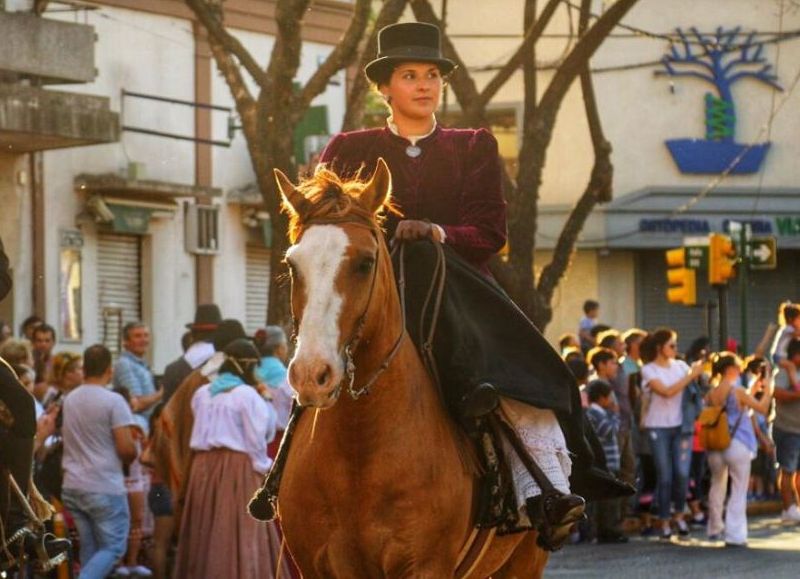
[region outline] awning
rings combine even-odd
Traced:
[[[182,197],[212,197],[221,195],[221,189],[152,180],[128,179],[115,174],[82,174],[75,178],[75,190],[86,195],[85,211],[95,223],[119,233],[147,234],[151,218],[171,218],[180,206],[177,200]]]
[[[777,239],[779,249],[800,249],[800,188],[718,187],[705,193],[702,188],[686,187],[650,187],[620,197],[605,205],[597,207],[587,221],[577,243],[578,248],[659,249],[681,246],[684,237],[705,236],[712,232],[727,232],[731,221],[748,223],[754,236],[771,236]],[[544,206],[540,207],[537,234],[537,249],[552,249],[571,210],[570,206]]]

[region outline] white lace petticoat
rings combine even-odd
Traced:
[[[503,397],[500,404],[503,417],[515,430],[531,456],[556,489],[566,494],[570,493],[569,479],[572,464],[563,433],[556,417],[552,410],[538,408],[507,398]],[[503,439],[504,449],[512,473],[520,515],[520,526],[530,526],[525,505],[526,499],[542,494],[542,490],[532,477],[508,442]]]

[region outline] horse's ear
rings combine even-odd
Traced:
[[[305,197],[294,185],[283,172],[275,167],[274,174],[280,195],[281,195],[283,207],[293,214],[298,215],[301,219],[311,204]]]
[[[388,167],[383,158],[378,158],[376,169],[370,180],[365,187],[361,195],[361,201],[369,210],[375,213],[388,202],[391,194],[391,175]]]

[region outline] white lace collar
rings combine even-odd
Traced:
[[[437,121],[434,114],[433,121],[433,125],[431,129],[427,134],[415,136],[404,136],[400,134],[397,126],[394,121],[392,116],[387,117],[387,125],[391,132],[396,135],[409,141],[413,147],[417,142],[433,134],[437,127]]]

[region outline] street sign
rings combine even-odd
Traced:
[[[703,246],[691,245],[685,247],[686,263],[686,267],[690,269],[705,270],[708,268],[708,254],[709,250],[708,246]]]
[[[768,270],[777,268],[777,242],[776,237],[754,237],[747,241],[747,261],[751,270]]]

